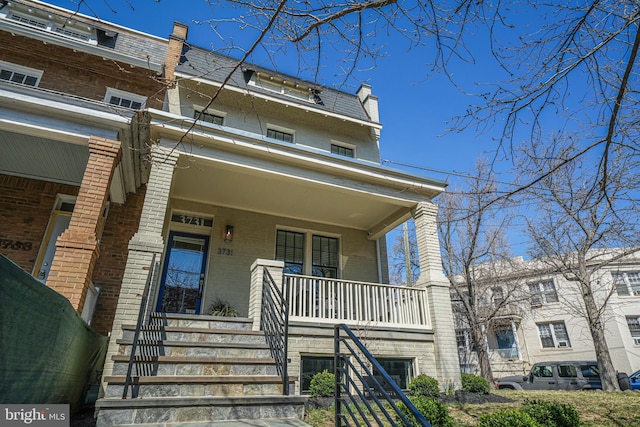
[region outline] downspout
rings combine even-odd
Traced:
[[[378,283],[382,283],[383,276],[382,271],[381,260],[380,239],[376,239],[376,253],[377,265]]]

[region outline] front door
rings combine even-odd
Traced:
[[[165,258],[157,309],[161,312],[197,314],[200,312],[208,252],[209,236],[177,232],[170,232],[167,252]]]
[[[56,252],[56,242],[58,238],[68,227],[70,223],[72,212],[68,211],[56,210],[52,214],[42,245],[43,250],[36,263],[34,270],[34,276],[43,283],[46,283],[50,270],[52,262]]]

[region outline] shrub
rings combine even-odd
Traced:
[[[462,391],[475,393],[488,394],[490,390],[490,386],[488,381],[483,377],[466,373],[461,373]]]
[[[423,396],[427,397],[436,398],[440,396],[440,390],[438,381],[434,378],[426,375],[425,374],[421,374],[411,380],[408,387],[411,395],[416,396]]]
[[[324,371],[316,373],[311,379],[309,391],[312,397],[330,397],[334,396],[335,392],[335,375],[325,370]]]
[[[409,399],[420,413],[428,420],[433,427],[454,427],[454,420],[449,415],[447,405],[439,402],[434,399],[423,396],[411,396]],[[398,403],[398,407],[412,425],[408,426],[402,421],[400,417],[397,417],[396,420],[401,426],[408,427],[419,425],[413,414],[411,414],[407,406],[400,402]]]
[[[538,422],[542,427],[578,427],[580,424],[579,415],[575,407],[569,404],[564,404],[556,402],[537,400],[526,400],[520,410],[528,414]]]
[[[480,416],[476,427],[542,427],[529,414],[515,409],[507,409],[503,410],[500,410]]]

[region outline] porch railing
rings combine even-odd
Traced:
[[[279,288],[272,277],[267,268],[263,268],[263,275],[261,325],[263,330],[272,355],[276,363],[277,372],[282,378],[283,395],[289,395],[288,360],[287,356],[288,348],[288,297],[286,293],[287,289],[286,287]]]
[[[426,327],[430,325],[427,306],[427,295],[424,289],[334,279],[284,274],[285,288],[290,298],[289,316],[291,320],[311,320],[315,322],[360,324],[379,323],[408,327]]]
[[[334,328],[335,403],[335,425],[338,427],[356,425],[361,425],[360,421],[367,425],[416,426],[431,427],[431,425],[415,407],[395,382],[346,324],[337,324]],[[398,408],[397,401],[401,401],[408,410],[409,414],[405,413]]]
[[[147,317],[148,305],[147,303],[153,276],[156,271],[158,266],[155,260],[157,254],[153,254],[152,260],[150,266],[145,268],[148,272],[142,296],[135,330],[132,343],[123,392],[122,399],[127,399],[128,391],[133,379],[132,373],[136,357],[138,344],[140,339],[140,334]],[[132,393],[132,398],[138,397]]]

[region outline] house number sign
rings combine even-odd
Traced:
[[[178,214],[173,214],[171,218],[171,222],[177,223],[191,225],[206,227],[212,227],[213,222],[212,218],[201,217],[197,216]]]
[[[0,239],[0,248],[5,249],[21,250],[28,251],[33,248],[33,242],[16,241],[9,239]]]

